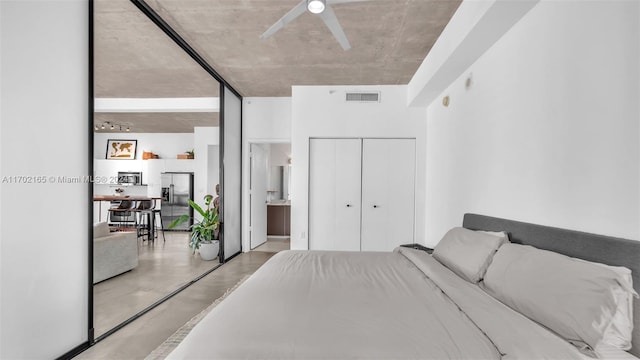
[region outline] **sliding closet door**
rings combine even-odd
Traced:
[[[415,139],[363,139],[362,180],[362,251],[391,251],[399,244],[414,243],[415,173]]]
[[[223,225],[222,230],[223,247],[222,245],[223,254],[222,258],[226,260],[237,254],[241,251],[241,173],[242,166],[241,159],[241,142],[242,138],[241,113],[241,98],[235,95],[233,91],[224,86],[223,95],[223,111],[222,115],[223,133],[223,156],[222,209],[221,214]]]
[[[313,250],[328,250],[359,251],[360,247],[361,161],[361,139],[310,139],[309,226],[309,248]]]

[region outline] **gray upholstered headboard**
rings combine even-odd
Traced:
[[[640,241],[636,241],[581,232],[526,223],[474,214],[464,214],[463,227],[472,230],[505,231],[509,233],[510,242],[533,246],[537,248],[549,250],[569,256],[589,261],[597,262],[615,266],[623,266],[629,268],[632,272],[633,284],[636,291],[640,294]],[[629,352],[640,357],[640,301],[634,298],[634,327],[632,348]]]

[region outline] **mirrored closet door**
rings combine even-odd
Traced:
[[[93,318],[95,339],[107,335],[115,328],[220,264],[218,253],[213,249],[213,260],[205,260],[201,250],[194,251],[191,241],[191,226],[208,220],[219,221],[213,214],[222,211],[221,194],[238,199],[240,195],[233,185],[238,178],[240,142],[239,123],[240,111],[234,93],[222,95],[220,84],[134,5],[129,0],[94,0],[94,79],[95,105],[93,142],[94,194],[94,258]],[[221,100],[224,95],[229,105],[228,113],[235,120],[226,122],[225,135],[229,135],[229,144],[237,144],[237,149],[225,151],[224,155],[228,162],[224,188],[221,176]],[[230,256],[239,251],[239,244],[232,235],[222,249]],[[228,231],[239,234],[239,222],[227,221]],[[240,212],[232,204],[224,208],[228,215]],[[189,202],[194,201],[205,213],[204,218]],[[222,233],[216,230],[213,238],[220,240]]]

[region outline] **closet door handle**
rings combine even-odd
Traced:
[[[377,205],[373,205],[373,208],[377,208],[380,206]]]
[[[352,205],[350,204],[346,204],[346,207],[352,207]]]

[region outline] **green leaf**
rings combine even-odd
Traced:
[[[205,201],[205,205],[209,206],[210,205],[212,200],[213,200],[213,196],[211,195],[205,195],[204,199]]]
[[[191,207],[195,209],[199,214],[205,218],[207,217],[207,215],[205,211],[197,204],[191,200],[189,199],[188,201]]]
[[[219,216],[216,208],[210,207],[212,195],[208,195],[204,197],[207,204],[206,211],[192,200],[188,200],[190,206],[202,216],[202,220],[194,223],[189,227],[191,231],[191,235],[189,243],[189,246],[192,250],[194,254],[199,247],[202,241],[210,241],[216,239],[216,231],[220,225]],[[172,222],[168,228],[171,229],[178,225],[188,221],[191,217],[187,215],[183,215]]]
[[[190,219],[189,215],[183,214],[185,215],[183,215],[176,219],[170,224],[169,223],[168,229],[172,229],[181,224],[186,222]]]

